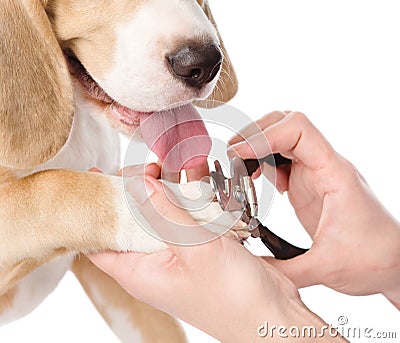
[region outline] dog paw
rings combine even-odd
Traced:
[[[249,233],[245,225],[240,219],[241,213],[234,213],[223,211],[214,198],[214,194],[210,184],[202,182],[192,182],[185,184],[177,184],[164,181],[165,186],[172,192],[172,198],[177,201],[179,206],[186,209],[191,216],[198,224],[219,236],[224,235],[236,240],[241,241],[249,237]],[[135,200],[129,193],[124,191],[123,183],[120,178],[113,178],[116,194],[115,201],[118,220],[118,230],[115,239],[115,245],[111,249],[119,251],[130,251],[151,253],[165,249],[167,246],[157,235],[152,228],[148,225],[146,220],[141,213]]]
[[[181,205],[188,210],[189,213],[195,221],[209,230],[219,235],[224,235],[227,237],[240,241],[247,239],[250,235],[246,224],[240,220],[241,212],[235,213],[221,210],[222,209],[215,199],[214,193],[210,184],[199,181],[185,184],[172,184],[164,181],[168,188],[172,190],[175,195],[179,200]]]
[[[246,224],[243,223],[244,227],[239,227],[237,226],[231,229],[224,234],[224,236],[229,238],[232,239],[242,242],[249,238],[251,235],[246,225]]]

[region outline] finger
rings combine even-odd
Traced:
[[[102,173],[104,172],[100,169],[96,167],[93,167],[89,169],[89,172]]]
[[[289,180],[291,168],[291,164],[287,164],[289,165],[284,165],[277,168],[276,169],[276,187],[278,191],[282,194],[288,190],[289,186]]]
[[[239,155],[243,158],[252,158],[265,155],[269,152],[264,140],[267,140],[273,153],[280,153],[287,158],[299,160],[311,168],[318,169],[325,166],[334,151],[322,134],[316,129],[304,114],[298,112],[294,112],[279,122],[264,130],[263,134],[257,134],[248,138],[246,142],[242,142],[230,147],[227,154],[233,156]]]
[[[302,288],[323,283],[322,282],[323,269],[321,269],[321,259],[319,255],[310,250],[303,255],[298,256],[292,259],[286,260],[279,260],[272,257],[263,257],[263,259],[272,265],[279,270],[284,274],[295,284],[297,288]]]
[[[151,164],[146,165],[145,171],[145,175],[148,175],[153,177],[157,179],[160,178],[161,173],[161,169],[159,165],[155,163],[151,163]]]
[[[157,180],[150,177],[143,178],[137,177],[132,180],[128,185],[128,190],[140,205],[141,212],[147,222],[160,238],[164,240],[177,255],[184,255],[190,250],[184,246],[207,242],[217,237],[209,231],[199,226],[185,210],[176,206],[169,200],[174,198],[173,194],[169,193],[167,187]]]
[[[262,172],[263,176],[267,178],[275,187],[282,195],[284,193],[283,192],[287,191],[288,187],[289,178],[291,165],[287,165],[281,166],[277,168],[268,164],[264,163],[261,167]]]
[[[151,176],[155,178],[159,178],[160,174],[161,173],[160,168],[157,164],[153,163],[149,164],[145,164],[130,166],[124,168],[120,170],[117,174],[117,176],[132,177],[138,176],[146,174]]]
[[[246,127],[228,141],[228,144],[231,145],[236,144],[255,134],[262,132],[262,130],[280,121],[285,117],[285,113],[278,111],[274,111]]]
[[[256,170],[252,175],[252,179],[257,179],[261,174],[282,194],[288,190],[289,180],[291,165],[286,165],[280,166],[276,168],[268,164],[262,164],[261,167]]]
[[[186,170],[187,182],[188,180],[188,182],[201,180],[203,177],[208,176],[209,176],[209,167],[207,161],[206,162],[194,169],[190,169]]]

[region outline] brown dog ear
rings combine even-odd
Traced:
[[[0,166],[16,169],[28,169],[45,162],[54,157],[65,144],[69,136],[73,120],[73,100],[71,83],[65,60],[42,4],[43,0],[1,0],[0,21]]]
[[[221,73],[219,79],[215,88],[213,92],[207,99],[194,102],[198,106],[208,108],[214,107],[217,105],[212,101],[217,101],[226,103],[230,100],[236,95],[238,88],[238,83],[236,74],[234,70],[230,59],[223,42],[218,30],[216,23],[214,19],[209,5],[208,0],[198,0],[198,2],[211,22],[217,30],[220,41],[220,45],[223,52],[224,58]]]

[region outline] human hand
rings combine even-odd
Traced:
[[[169,236],[182,230],[198,237],[197,241],[210,241],[205,244],[193,246],[169,245],[170,249],[154,254],[130,253],[126,254],[108,253],[89,256],[92,261],[115,279],[132,295],[140,300],[163,310],[201,329],[222,341],[233,342],[258,341],[258,327],[266,321],[273,325],[284,325],[288,327],[295,325],[313,325],[320,328],[325,324],[305,308],[294,285],[289,280],[261,258],[255,257],[236,241],[223,237],[215,239],[214,235],[196,224],[186,211],[177,207],[167,199],[163,185],[152,176],[145,177],[136,177],[129,185],[130,192],[139,204],[142,214],[154,229],[163,236],[167,231]]]
[[[299,287],[322,284],[341,292],[354,295],[363,295],[382,293],[399,307],[400,299],[400,225],[386,210],[377,199],[366,182],[354,166],[336,152],[322,135],[302,113],[291,113],[273,112],[256,122],[263,132],[255,133],[254,126],[244,129],[241,135],[235,136],[230,142],[231,146],[228,153],[232,156],[238,155],[244,159],[264,156],[271,153],[280,153],[284,156],[293,160],[292,165],[277,169],[276,186],[281,192],[286,191],[299,220],[313,239],[313,245],[309,252],[290,260],[284,261],[269,259],[267,260],[282,271]],[[269,142],[272,152],[265,145],[265,139]]]

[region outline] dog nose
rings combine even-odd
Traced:
[[[190,87],[200,88],[213,80],[216,76],[221,68],[223,57],[222,53],[219,47],[214,44],[207,45],[198,45],[186,46],[173,53],[166,56],[168,62],[172,73],[176,77],[184,81]]]

